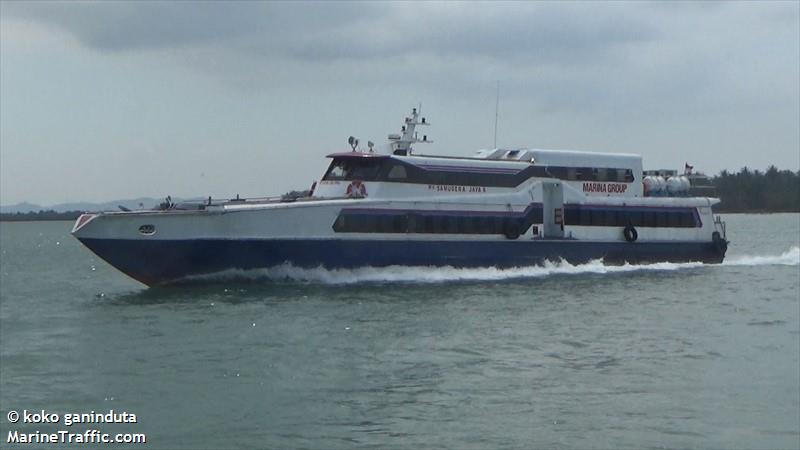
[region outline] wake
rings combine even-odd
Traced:
[[[676,271],[701,267],[714,268],[720,265],[707,265],[698,262],[684,263],[658,263],[639,265],[605,266],[599,259],[585,264],[573,265],[566,262],[548,263],[542,266],[520,267],[501,269],[491,267],[485,268],[423,267],[394,266],[384,267],[368,267],[353,269],[300,268],[287,264],[267,269],[243,270],[233,270],[188,278],[184,281],[214,282],[234,280],[261,281],[293,281],[340,285],[363,283],[413,283],[417,284],[468,281],[495,281],[545,277],[557,275],[606,274],[633,272]],[[745,255],[726,259],[721,266],[800,266],[800,247],[796,246],[779,255]]]
[[[800,265],[800,247],[795,246],[780,255],[774,256],[741,256],[728,259],[725,260],[722,265],[729,266],[759,266],[772,265],[795,266]]]

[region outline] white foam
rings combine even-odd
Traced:
[[[353,269],[300,268],[287,264],[266,269],[242,270],[231,270],[214,274],[192,277],[188,280],[216,281],[237,280],[298,281],[337,285],[360,283],[437,283],[457,281],[495,281],[543,277],[557,275],[602,274],[655,271],[672,271],[702,267],[716,267],[698,262],[682,263],[659,263],[636,265],[606,266],[599,259],[585,264],[573,265],[566,262],[553,263],[549,262],[542,266],[519,267],[503,269],[491,267],[481,268],[427,267],[390,266],[386,267],[368,267]],[[754,256],[741,256],[724,261],[723,266],[800,265],[800,247],[793,247],[780,255]]]
[[[729,258],[724,261],[722,265],[731,266],[754,266],[775,265],[796,266],[800,265],[800,247],[795,246],[780,255],[755,256],[747,255]]]

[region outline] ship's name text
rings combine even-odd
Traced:
[[[482,193],[486,192],[486,188],[482,186],[470,186],[448,185],[437,185],[429,184],[428,187],[429,190],[448,192],[459,192],[478,193]]]
[[[583,192],[592,193],[625,193],[627,189],[627,185],[620,183],[604,183],[585,182],[583,185]]]

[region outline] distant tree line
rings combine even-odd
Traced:
[[[84,212],[78,211],[57,212],[53,210],[41,210],[37,212],[32,211],[24,213],[19,212],[15,213],[0,213],[0,221],[52,221],[75,220]]]
[[[711,179],[717,191],[717,196],[721,199],[721,203],[715,206],[715,211],[724,212],[800,212],[800,171],[780,170],[773,165],[764,172],[757,170],[751,170],[746,167],[735,173],[724,170],[718,175]]]

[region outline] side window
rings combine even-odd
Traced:
[[[546,173],[555,178],[562,179],[568,179],[568,170],[566,167],[552,166],[548,166],[546,169]]]
[[[565,207],[564,218],[566,225],[580,225],[579,218],[579,210],[576,208]]]
[[[407,217],[404,215],[395,215],[392,219],[392,231],[395,233],[405,233],[407,230]]]
[[[334,231],[339,232],[346,232],[347,220],[345,215],[340,215],[336,220],[334,223],[333,227]]]
[[[476,234],[480,233],[479,228],[479,223],[477,217],[463,217],[462,229],[464,233],[469,234]]]
[[[592,168],[578,168],[578,179],[582,181],[594,181],[595,177],[594,172]]]
[[[490,216],[485,216],[480,218],[481,224],[481,234],[495,234],[495,228],[494,217]]]
[[[492,234],[499,234],[504,232],[505,218],[501,216],[494,216],[492,222]]]
[[[424,216],[421,218],[423,222],[422,231],[424,233],[435,233],[434,218],[433,216]]]
[[[377,226],[375,231],[381,233],[390,233],[394,232],[393,225],[393,217],[389,215],[382,215],[378,217]]]
[[[655,222],[654,213],[653,213],[649,211],[643,211],[642,214],[642,221],[641,226],[644,227],[653,227],[655,226]]]
[[[668,226],[667,215],[669,213],[661,212],[657,212],[656,215],[656,226],[659,227],[664,227]]]
[[[387,175],[387,180],[394,181],[403,180],[407,179],[407,174],[406,169],[403,165],[397,164],[392,166]]]
[[[691,212],[683,212],[685,213],[681,213],[681,227],[692,228],[690,227],[695,227],[694,214]]]
[[[668,215],[668,226],[671,227],[679,227],[680,225],[680,215],[683,213],[677,212],[669,212]]]
[[[451,216],[445,216],[444,231],[446,233],[454,234],[459,233],[459,218]]]
[[[626,169],[625,168],[623,181],[628,182],[633,182],[634,180],[634,178],[633,173],[631,169]]]
[[[629,220],[632,225],[637,226],[643,226],[643,222],[642,217],[643,213],[640,211],[632,211],[628,214],[626,222],[624,225],[627,225]]]
[[[358,231],[368,233],[375,232],[378,228],[382,217],[369,214],[364,214],[356,216],[359,223],[357,227]]]
[[[580,221],[579,220],[580,225],[587,226],[591,226],[592,224],[592,219],[590,210],[586,208],[581,208],[580,211],[579,215]]]
[[[610,209],[605,211],[605,225],[608,226],[617,226],[617,212],[613,210]]]
[[[408,214],[406,218],[407,224],[407,229],[409,233],[422,233],[422,218],[417,214]]]
[[[567,170],[567,179],[573,181],[578,180],[578,173],[576,168],[572,167],[568,167]]]
[[[591,213],[591,225],[596,226],[605,226],[604,216],[603,211],[599,210],[591,210],[590,215]]]

